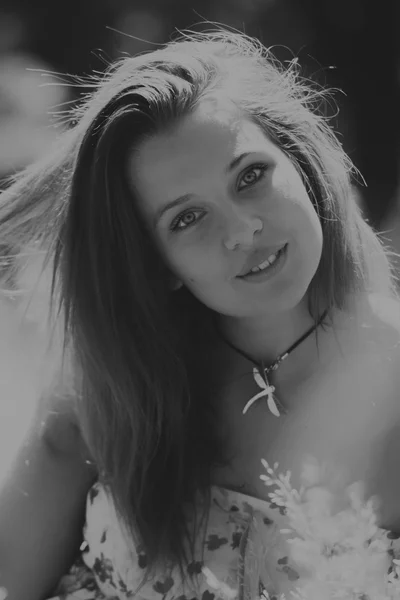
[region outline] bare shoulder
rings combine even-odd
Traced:
[[[65,414],[57,420],[49,422],[43,435],[38,435],[35,427],[30,430],[20,446],[12,463],[0,479],[0,546],[2,582],[12,598],[36,599],[49,597],[60,578],[67,572],[77,555],[81,542],[88,493],[96,478],[91,468],[86,465],[81,454],[74,449],[72,423]],[[61,441],[56,439],[61,434]]]
[[[379,294],[370,294],[368,298],[369,305],[375,318],[379,320],[381,324],[392,330],[394,332],[398,332],[400,337],[400,298],[383,296]]]
[[[366,324],[369,328],[372,336],[372,340],[377,344],[377,349],[388,357],[389,363],[393,364],[400,383],[400,298],[387,297],[376,294],[371,294],[368,298],[368,307],[370,316]]]
[[[382,370],[384,374],[382,385],[382,396],[386,398],[383,422],[387,424],[382,429],[379,443],[376,452],[376,461],[382,468],[377,468],[378,475],[375,483],[383,502],[382,507],[382,518],[384,523],[390,524],[392,529],[400,532],[400,512],[398,506],[398,501],[400,497],[400,481],[398,477],[400,449],[400,310],[400,298],[384,298],[380,296],[375,296],[370,299],[372,310],[382,337],[378,337],[383,359],[375,361],[376,369],[372,368],[373,378],[378,379]],[[381,369],[385,363],[387,368]]]
[[[47,406],[43,413],[38,427],[41,438],[51,452],[55,455],[72,458],[81,459],[83,463],[90,458],[89,453],[79,423],[78,419],[73,407],[73,398],[71,398],[69,403],[66,399],[64,402],[55,402]]]
[[[400,299],[383,297],[379,295],[371,295],[369,299],[372,317],[374,337],[378,342],[378,351],[381,356],[376,358],[371,369],[371,376],[374,381],[382,381],[381,390],[383,403],[377,403],[380,407],[380,422],[382,426],[378,430],[378,434],[371,458],[372,490],[381,500],[380,517],[382,527],[400,532],[400,512],[399,508],[400,488],[400,480],[398,476],[400,447]]]
[[[398,416],[392,415],[400,424],[400,298],[385,297],[377,294],[368,295],[367,317],[362,321],[363,333],[361,338],[364,347],[362,351],[366,350],[367,362],[372,382],[378,382],[383,397],[387,397],[390,403],[387,407],[393,402],[392,408]]]

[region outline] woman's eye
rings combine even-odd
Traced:
[[[254,165],[246,171],[241,178],[239,185],[239,190],[253,185],[262,179],[267,169],[267,165]]]
[[[171,226],[171,230],[174,231],[183,230],[195,224],[199,219],[199,217],[195,217],[197,213],[202,213],[205,211],[196,210],[192,210],[181,214],[172,222]]]

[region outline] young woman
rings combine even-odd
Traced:
[[[397,429],[400,419],[398,395],[400,326],[399,307],[387,254],[372,229],[364,222],[351,193],[352,166],[318,107],[325,94],[301,79],[294,64],[285,70],[259,42],[238,34],[218,31],[207,34],[188,36],[148,54],[122,60],[111,69],[74,117],[73,128],[62,136],[58,150],[43,163],[30,168],[2,195],[0,229],[4,253],[4,281],[17,285],[24,259],[45,250],[44,276],[53,268],[51,324],[61,325],[62,335],[52,335],[51,353],[61,344],[65,359],[48,387],[46,406],[58,405],[45,419],[41,413],[3,489],[0,505],[1,576],[10,600],[45,598],[57,593],[71,598],[253,598],[286,592],[298,577],[279,533],[281,515],[260,479],[262,458],[291,470],[296,483],[307,453],[337,469],[344,483],[364,479],[369,494],[379,493],[381,526],[394,531],[399,521],[397,472]],[[74,567],[57,588],[57,582],[76,558]]]

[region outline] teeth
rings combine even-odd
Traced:
[[[279,251],[276,253],[271,255],[262,263],[256,267],[252,268],[249,272],[258,272],[265,269],[266,268],[271,265],[276,261]]]

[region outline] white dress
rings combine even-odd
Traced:
[[[257,499],[241,493],[214,486],[211,491],[212,503],[203,549],[198,543],[196,560],[186,566],[188,574],[194,575],[194,579],[183,580],[178,570],[174,569],[167,573],[160,573],[140,588],[146,564],[146,554],[139,548],[131,552],[126,536],[117,518],[113,503],[103,486],[97,482],[91,489],[87,498],[87,509],[83,543],[80,556],[68,574],[62,579],[51,600],[58,598],[65,600],[126,600],[131,597],[140,600],[252,600],[263,599],[278,600],[284,593],[286,598],[291,598],[290,593],[300,578],[299,571],[291,559],[287,540],[281,531],[286,525],[285,509],[275,503]],[[400,556],[399,536],[380,530],[389,539],[388,564]]]

